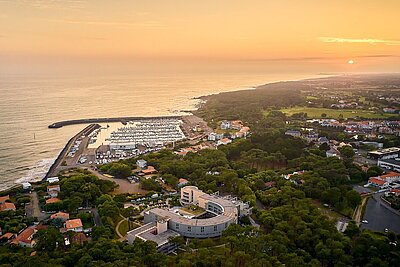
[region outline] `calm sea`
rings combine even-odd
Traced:
[[[41,179],[57,156],[69,138],[86,126],[80,125],[69,126],[58,129],[50,129],[46,127],[55,121],[84,118],[124,116],[148,116],[176,114],[179,110],[193,109],[197,103],[193,97],[227,91],[251,88],[267,82],[315,77],[314,73],[290,74],[270,74],[264,71],[239,72],[203,71],[199,73],[182,72],[182,73],[164,71],[160,74],[150,72],[146,74],[106,75],[51,75],[0,75],[0,119],[1,127],[0,150],[0,190],[11,186],[16,183]]]

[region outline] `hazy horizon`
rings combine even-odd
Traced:
[[[190,1],[174,0],[130,1],[124,0],[116,2],[100,0],[0,0],[0,72],[4,74],[25,73],[81,72],[102,71],[126,72],[147,69],[175,68],[179,71],[200,71],[204,69],[243,68],[249,71],[264,65],[265,70],[271,72],[298,72],[303,69],[307,73],[332,72],[346,73],[359,72],[400,72],[400,22],[396,13],[400,10],[400,2],[395,0],[380,1],[376,0],[302,1],[292,1],[286,0],[269,2],[258,0],[249,2],[239,1]]]

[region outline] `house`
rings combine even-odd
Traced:
[[[369,185],[376,187],[380,187],[384,188],[389,186],[389,183],[386,181],[379,179],[375,177],[370,177],[368,181]]]
[[[144,169],[141,171],[142,175],[147,175],[156,174],[158,172],[153,166],[149,166],[145,169]]]
[[[13,238],[14,240],[15,234],[11,233],[7,232],[9,233],[6,233],[0,237],[1,242],[8,242],[12,240]]]
[[[335,147],[331,147],[327,152],[326,150],[326,157],[336,157],[340,158],[340,153]]]
[[[285,133],[285,135],[288,135],[294,137],[301,137],[301,132],[296,130],[287,130]]]
[[[61,189],[60,190],[60,185],[50,185],[48,186],[47,187],[47,194],[51,196],[52,198],[56,198]]]
[[[5,201],[10,199],[9,196],[10,195],[8,195],[0,197],[0,204],[5,203],[3,202],[7,202]]]
[[[400,181],[400,173],[394,172],[390,172],[384,175],[379,176],[378,178],[379,178],[388,182],[391,183],[391,182]]]
[[[220,127],[222,130],[226,130],[231,128],[231,122],[226,120],[225,120],[221,122]]]
[[[1,204],[0,205],[0,210],[1,212],[5,211],[9,211],[11,210],[16,211],[16,208],[14,204],[13,203],[5,202]]]
[[[46,200],[45,203],[47,204],[51,204],[56,203],[60,201],[60,199],[56,198],[50,198]]]
[[[391,188],[390,193],[398,197],[400,196],[400,189],[392,189]]]
[[[48,177],[46,181],[49,183],[55,183],[59,182],[59,178],[57,177],[50,177],[49,179]]]
[[[213,132],[209,134],[208,137],[208,141],[216,141],[221,139],[225,136],[222,134],[218,134]]]
[[[387,113],[394,114],[398,113],[398,110],[396,108],[386,107],[387,108],[383,108],[383,112]]]
[[[188,180],[181,178],[179,180],[178,187],[181,187],[186,185],[190,182]]]
[[[226,145],[233,142],[232,141],[232,140],[228,138],[224,138],[220,140],[218,140],[217,145],[217,146],[222,145]]]
[[[140,159],[136,161],[136,165],[140,168],[142,169],[146,168],[147,164],[147,161],[142,159]]]
[[[59,219],[65,222],[65,221],[69,220],[70,215],[67,213],[62,212],[58,212],[56,213],[51,215],[50,218],[53,219]]]
[[[89,241],[89,238],[83,233],[79,233],[77,234],[73,236],[72,235],[71,241],[72,243],[77,244],[83,245],[84,243]]]
[[[22,186],[23,190],[31,190],[32,186],[31,183],[27,182],[23,182],[25,183],[22,183]]]
[[[240,130],[243,126],[243,122],[239,120],[234,120],[236,121],[232,121],[231,124],[231,128],[236,130]]]
[[[27,247],[32,248],[35,243],[33,239],[33,237],[36,232],[35,228],[33,227],[29,227],[24,230],[17,236],[16,240],[19,246],[23,247]]]
[[[67,220],[65,223],[65,227],[67,231],[82,232],[83,230],[83,225],[81,219],[73,219],[71,220]]]
[[[319,145],[320,144],[325,143],[329,143],[329,139],[325,137],[319,137],[318,140]]]

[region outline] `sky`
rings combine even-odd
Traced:
[[[111,64],[126,64],[132,62],[155,61],[234,62],[263,62],[293,65],[293,62],[304,62],[318,66],[324,66],[324,70],[341,71],[351,67],[359,71],[373,71],[400,72],[400,0],[394,0],[231,0],[88,0],[0,0],[0,69],[5,66],[40,63],[68,62],[78,64],[85,62],[107,62]],[[349,60],[353,60],[353,64],[348,64]]]

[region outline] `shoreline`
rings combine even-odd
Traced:
[[[207,99],[213,96],[222,94],[226,93],[242,91],[251,90],[256,90],[261,87],[269,84],[273,84],[289,82],[296,82],[307,80],[323,79],[328,77],[341,76],[344,74],[313,74],[312,77],[305,77],[298,79],[293,79],[272,81],[265,83],[260,84],[241,89],[238,88],[234,90],[222,90],[219,92],[206,95],[195,96],[191,98],[200,101],[194,105],[192,110],[180,110],[180,112],[191,113],[186,115],[156,116],[151,116],[147,117],[143,116],[129,117],[99,118],[78,119],[72,120],[68,120],[55,122],[49,125],[48,124],[48,128],[53,129],[59,128],[70,125],[87,124],[105,123],[112,122],[125,122],[131,120],[151,119],[168,118],[175,118],[180,119],[185,116],[191,115],[197,111],[205,103],[201,103],[201,101],[207,101]],[[53,166],[57,165],[56,163],[62,154],[64,150],[68,147],[69,142],[80,134],[78,133],[72,137],[65,145],[64,147],[57,156],[56,159],[50,167],[43,178],[37,180],[38,182],[42,181],[47,178],[51,174]],[[22,185],[19,183],[11,186],[0,191],[0,193],[6,192]],[[18,179],[14,180],[17,181]]]

